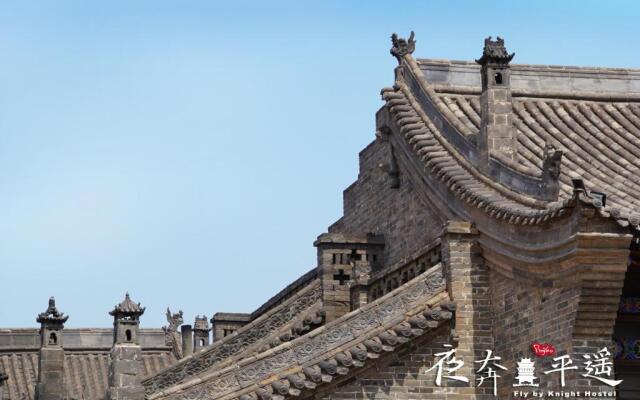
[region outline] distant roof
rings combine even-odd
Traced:
[[[63,329],[65,356],[65,378],[69,398],[92,400],[103,400],[106,392],[109,364],[109,353],[113,340],[113,329]],[[37,329],[1,329],[0,334],[0,373],[6,373],[8,378],[4,386],[4,399],[20,400],[25,399],[34,399],[38,372],[39,345],[40,337]],[[159,329],[141,329],[139,337],[143,352],[143,376],[152,375],[175,361],[171,348],[165,345],[164,332]]]

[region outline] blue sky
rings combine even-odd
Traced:
[[[342,190],[357,178],[358,151],[374,139],[374,113],[381,105],[379,90],[393,83],[394,60],[389,54],[389,34],[416,31],[418,57],[472,60],[480,55],[484,37],[501,35],[518,63],[640,67],[640,2],[549,1],[291,2],[142,1],[2,1],[0,7],[0,327],[36,327],[35,316],[46,308],[48,296],[55,295],[60,309],[70,315],[67,327],[110,326],[109,310],[127,292],[147,306],[142,326],[161,327],[166,306],[184,310],[186,322],[203,313],[210,317],[215,311],[250,312],[295,278],[315,266],[313,240],[341,215]]]

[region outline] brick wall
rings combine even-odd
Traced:
[[[490,275],[491,289],[491,301],[494,311],[495,352],[503,357],[504,364],[509,370],[503,372],[502,394],[505,396],[513,390],[512,386],[516,372],[516,363],[524,356],[536,361],[536,375],[540,384],[540,389],[561,390],[559,373],[546,375],[542,372],[552,369],[552,357],[536,358],[530,348],[533,341],[553,344],[557,350],[557,356],[569,354],[574,364],[579,367],[578,372],[582,373],[583,361],[582,357],[587,341],[573,340],[573,328],[581,290],[579,286],[563,288],[539,288],[518,282],[492,271]],[[566,383],[565,390],[583,390],[593,383],[578,380],[577,371],[569,371],[565,376]],[[523,388],[526,392],[530,388]],[[588,348],[593,349],[595,345]],[[587,342],[593,345],[592,341]]]
[[[442,226],[442,220],[420,201],[411,184],[400,169],[399,174],[399,188],[392,188],[392,177],[380,168],[380,164],[388,163],[391,155],[389,142],[377,139],[360,153],[360,172],[357,181],[344,191],[344,216],[329,228],[329,232],[339,232],[360,235],[372,233],[385,235],[385,266],[392,264],[413,253],[430,241]]]
[[[495,319],[494,328],[496,353],[503,357],[504,364],[509,370],[504,373],[505,379],[504,392],[508,391],[511,384],[514,380],[516,368],[516,362],[522,357],[528,357],[536,361],[536,375],[542,379],[540,388],[560,389],[558,384],[552,379],[542,375],[542,370],[550,369],[550,359],[536,359],[530,349],[531,343],[535,341],[553,344],[561,355],[570,351],[572,331],[580,293],[579,288],[549,289],[541,289],[519,283],[512,279],[506,278],[493,270],[490,275],[491,285],[491,299],[494,310]]]
[[[480,261],[477,245],[471,240],[449,235],[445,261],[452,264],[456,293],[467,292],[473,295],[467,301],[458,294],[455,329],[458,343],[451,336],[451,326],[444,326],[432,334],[381,356],[373,366],[364,369],[349,378],[338,378],[312,395],[314,399],[494,399],[512,399],[514,390],[516,363],[522,357],[529,357],[536,361],[536,375],[541,383],[539,389],[560,390],[559,374],[544,375],[542,371],[551,369],[552,358],[537,359],[529,349],[532,341],[548,342],[555,345],[560,355],[570,354],[574,364],[580,369],[566,373],[566,391],[609,391],[608,387],[578,376],[584,372],[582,355],[594,352],[609,344],[608,340],[574,338],[572,327],[580,295],[580,287],[538,289],[488,271]],[[458,374],[469,378],[469,384],[445,380],[440,387],[435,384],[435,371],[426,372],[437,361],[433,354],[444,351],[443,344],[451,344],[457,347],[456,357],[465,363]],[[502,357],[501,362],[509,371],[499,371],[499,396],[493,396],[490,381],[486,381],[481,387],[477,387],[474,361],[478,361],[485,348],[493,350],[495,355]],[[494,341],[486,323],[493,326]],[[467,260],[473,261],[467,270],[463,268]],[[493,321],[485,321],[488,314],[493,314]],[[482,287],[490,289],[483,293]],[[521,388],[528,392],[532,388]],[[469,308],[474,310],[470,315]]]

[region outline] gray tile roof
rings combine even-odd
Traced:
[[[113,335],[111,329],[68,329],[63,331],[65,354],[65,380],[68,392],[67,396],[71,399],[99,400],[104,398],[107,386],[109,362],[109,353]],[[5,399],[19,400],[24,399],[30,400],[34,398],[38,372],[39,344],[38,329],[14,329],[0,331],[0,372],[7,374],[8,378],[3,387]],[[170,348],[164,345],[164,333],[160,330],[142,330],[140,337],[143,349],[143,376],[152,375],[176,361]]]
[[[471,164],[442,128],[442,120],[446,120],[461,138],[470,139],[480,131],[480,68],[472,63],[425,60],[414,60],[408,56],[405,64],[420,83],[420,100],[416,96],[416,88],[406,77],[399,80],[393,88],[383,89],[382,94],[392,117],[412,149],[424,162],[426,170],[433,174],[462,200],[487,212],[490,216],[516,224],[528,225],[541,223],[564,215],[580,201],[597,206],[601,215],[615,218],[621,225],[636,228],[640,222],[640,178],[637,173],[640,168],[640,72],[635,70],[522,66],[515,67],[512,75],[515,128],[518,132],[518,161],[511,166],[524,175],[540,176],[545,141],[564,151],[560,180],[561,193],[557,201],[543,202],[496,184]],[[571,180],[576,177],[581,178],[589,190],[607,193],[607,200],[605,208],[586,193],[575,192]],[[425,100],[437,111],[440,122],[424,111]],[[519,75],[530,77],[538,71],[541,77],[534,86]]]

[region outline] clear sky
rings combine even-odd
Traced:
[[[389,55],[390,33],[416,31],[417,57],[471,60],[480,56],[484,37],[501,35],[519,63],[640,67],[640,1],[420,1],[357,1],[288,2],[123,0],[117,1],[2,1],[0,8],[0,327],[36,327],[35,316],[46,308],[48,296],[55,295],[60,309],[71,316],[67,327],[106,327],[112,323],[107,313],[126,291],[148,308],[141,323],[147,327],[163,326],[165,307],[184,310],[186,323],[202,312],[210,317],[214,312],[250,312],[315,264],[314,239],[342,214],[342,190],[357,178],[358,151],[374,139],[374,113],[381,105],[379,89],[392,84],[395,60]]]

